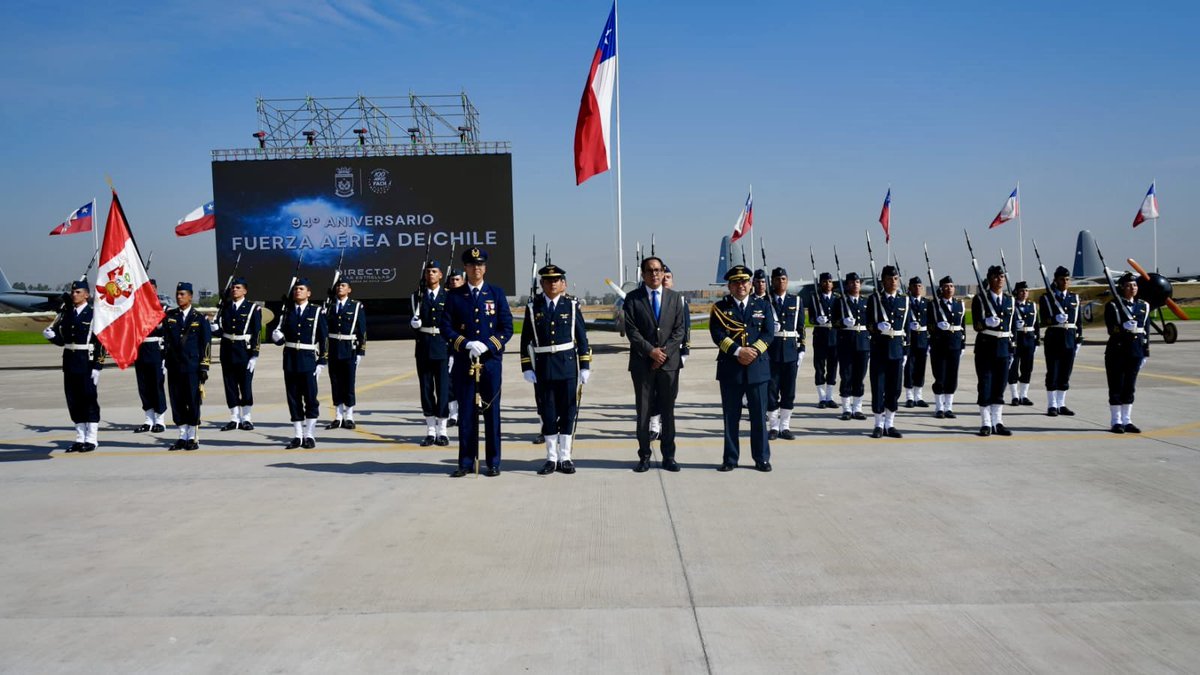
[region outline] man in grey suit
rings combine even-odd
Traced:
[[[625,332],[631,346],[629,368],[634,385],[637,415],[638,462],[634,470],[640,472],[648,471],[651,454],[649,422],[654,408],[660,412],[662,420],[660,436],[663,469],[678,472],[679,466],[676,461],[674,405],[678,389],[678,375],[681,364],[680,351],[685,339],[686,326],[684,302],[680,294],[664,286],[664,265],[660,258],[652,256],[642,259],[641,266],[643,285],[626,295],[623,308]]]

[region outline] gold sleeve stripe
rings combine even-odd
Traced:
[[[522,357],[520,361],[523,364],[532,362],[530,358],[528,357]]]
[[[503,345],[494,335],[488,338],[495,346],[497,350],[503,350]]]
[[[726,337],[720,342],[719,349],[724,352],[729,352],[730,348],[735,344],[731,338]]]
[[[767,352],[767,345],[761,340],[757,340],[753,343],[753,347],[761,353]]]
[[[461,335],[455,339],[454,346],[455,350],[459,350],[461,345],[466,339]]]

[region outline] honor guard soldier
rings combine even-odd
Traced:
[[[992,266],[988,268],[986,288],[981,288],[972,301],[973,326],[976,333],[974,352],[975,367],[978,379],[978,391],[977,404],[980,408],[981,421],[980,436],[988,436],[994,434],[1011,437],[1012,433],[1003,423],[1004,396],[1015,321],[1013,299],[1004,292],[1005,276],[1002,266]]]
[[[222,301],[213,330],[220,335],[220,350],[219,355],[226,402],[230,412],[230,421],[222,427],[221,432],[239,429],[248,431],[254,429],[251,417],[251,410],[254,403],[252,385],[255,368],[260,351],[260,337],[262,325],[261,307],[246,298],[248,287],[245,278],[239,277],[232,280],[229,297]]]
[[[165,389],[166,369],[163,347],[164,326],[161,321],[143,340],[139,346],[134,366],[138,391],[145,417],[144,423],[134,429],[134,433],[161,433],[165,431],[163,416],[167,407],[167,398]],[[157,281],[150,278],[150,283],[157,295]]]
[[[768,279],[765,269],[756,269],[753,274],[751,294],[756,298],[761,299],[767,299],[768,289]]]
[[[1011,397],[1010,403],[1014,406],[1023,405],[1032,407],[1033,403],[1028,397],[1035,354],[1040,341],[1040,331],[1038,321],[1038,306],[1033,302],[1028,300],[1029,291],[1027,282],[1021,281],[1014,286],[1014,352],[1008,375],[1008,381]]]
[[[965,309],[962,302],[955,298],[955,283],[949,275],[939,280],[938,297],[930,312],[929,321],[931,367],[933,379],[933,389],[935,396],[935,418],[956,419],[953,409],[953,400],[956,393],[961,356],[965,346]]]
[[[928,403],[922,398],[929,352],[929,336],[928,329],[930,310],[933,303],[924,297],[923,281],[920,276],[914,276],[909,281],[909,317],[907,323],[908,358],[904,362],[904,385],[906,392],[906,408],[928,407]]]
[[[795,438],[790,426],[794,406],[797,376],[805,355],[805,339],[804,312],[799,296],[787,294],[788,274],[785,268],[775,267],[771,274],[771,292],[769,299],[778,325],[768,351],[770,374],[768,389],[767,412],[769,420],[768,440],[780,438],[791,440]]]
[[[501,428],[500,399],[504,348],[513,334],[512,316],[503,288],[485,281],[488,253],[476,247],[465,251],[462,258],[466,273],[466,284],[449,292],[440,325],[443,338],[448,342],[455,361],[451,376],[451,385],[460,404],[459,443],[458,467],[450,476],[461,477],[471,471],[478,457],[479,412],[476,407],[476,396],[478,392],[484,418],[486,465],[485,475],[494,477],[500,474],[501,452]]]
[[[1137,378],[1140,371],[1145,365],[1149,355],[1149,342],[1147,328],[1150,318],[1150,307],[1145,301],[1136,299],[1138,288],[1135,277],[1130,272],[1120,277],[1118,292],[1121,298],[1110,300],[1105,307],[1105,322],[1109,336],[1105,352],[1105,365],[1111,421],[1111,432],[1116,433],[1140,433],[1140,429],[1132,423],[1131,416]]]
[[[856,272],[848,272],[844,280],[845,296],[835,305],[834,322],[838,329],[837,350],[841,382],[839,390],[842,412],[840,420],[865,420],[866,416],[861,411],[863,397],[865,393],[864,383],[871,351],[871,340],[865,324],[867,302],[861,298],[861,278]]]
[[[903,378],[906,329],[910,319],[909,298],[899,293],[899,276],[895,266],[888,265],[883,267],[881,277],[882,288],[870,296],[866,315],[871,344],[870,361],[870,371],[872,398],[872,408],[875,418],[875,425],[872,434],[873,438],[889,437],[901,439],[902,435],[894,425]]]
[[[282,308],[279,321],[271,336],[273,342],[283,347],[283,370],[285,391],[294,434],[286,449],[305,448],[315,448],[315,427],[319,417],[319,405],[317,397],[317,382],[327,363],[326,350],[328,339],[328,326],[321,307],[311,302],[311,287],[307,278],[299,278],[293,287],[291,297],[292,302]]]
[[[684,339],[680,349],[680,369],[683,368],[690,353],[690,330],[691,326],[690,315],[690,305],[686,296],[681,295],[684,318]],[[652,408],[652,415],[649,422],[650,440],[654,441],[659,439],[661,431],[661,414],[656,404]],[[668,266],[664,262],[663,267],[664,271],[662,285],[665,289],[673,289],[673,274]]]
[[[524,379],[538,390],[541,402],[541,432],[545,438],[547,461],[537,473],[547,475],[557,470],[572,475],[575,469],[571,456],[572,442],[578,411],[578,387],[587,383],[590,377],[591,353],[588,343],[584,318],[577,301],[566,295],[565,271],[552,263],[537,271],[543,293],[533,298],[525,309],[521,338],[521,365]]]
[[[414,351],[419,385],[421,406],[426,426],[426,434],[420,445],[425,448],[432,445],[449,446],[447,430],[450,413],[450,378],[449,374],[450,350],[441,333],[440,324],[447,300],[447,290],[442,287],[442,271],[438,260],[430,260],[424,270],[424,291],[413,295],[412,302],[415,312],[410,325],[416,332]]]
[[[356,378],[357,368],[365,355],[367,318],[365,308],[361,302],[351,299],[352,288],[349,280],[339,276],[326,311],[326,318],[328,329],[328,343],[327,354],[332,400],[335,407],[335,418],[325,429],[355,429],[354,410],[356,403]]]
[[[730,293],[713,305],[710,315],[710,335],[718,349],[716,378],[720,386],[724,425],[724,450],[720,471],[727,472],[736,468],[740,456],[739,425],[742,414],[742,401],[744,396],[749,410],[751,451],[756,469],[765,472],[771,471],[769,439],[765,422],[767,389],[771,376],[771,368],[767,355],[768,347],[773,342],[775,321],[769,301],[750,294],[751,273],[744,265],[735,265],[724,275]]]
[[[1083,340],[1083,327],[1080,318],[1080,304],[1078,296],[1069,290],[1070,272],[1064,267],[1060,266],[1055,270],[1052,288],[1042,295],[1039,305],[1044,331],[1043,339],[1047,369],[1046,384],[1048,406],[1047,416],[1070,415],[1076,414],[1065,406],[1065,399],[1077,351]]]
[[[449,387],[448,402],[448,412],[447,427],[456,427],[458,423],[458,403],[455,397],[453,387]],[[446,288],[448,292],[465,284],[465,278],[462,270],[453,269],[451,260],[451,267],[446,278]],[[453,369],[454,357],[452,353],[450,353],[447,364],[448,372]]]
[[[815,384],[818,397],[817,408],[835,408],[839,406],[833,401],[834,386],[837,382],[838,356],[837,349],[838,333],[832,319],[840,297],[833,294],[833,275],[827,272],[822,272],[811,297],[811,302],[808,308],[809,320],[813,325],[811,342],[814,348],[813,362],[815,374]]]
[[[89,284],[84,280],[72,282],[70,296],[71,306],[62,308],[57,322],[43,331],[44,337],[54,344],[63,348],[62,363],[64,390],[69,414],[75,426],[76,439],[66,452],[92,452],[98,445],[98,430],[100,415],[97,390],[100,372],[105,361],[105,351],[92,333],[93,309],[89,302]]]
[[[179,438],[168,450],[195,450],[199,447],[197,437],[201,416],[201,409],[204,393],[203,385],[207,382],[211,357],[211,324],[192,307],[193,288],[190,282],[178,282],[176,292],[176,307],[168,311],[164,320],[164,338],[173,423],[179,427]]]

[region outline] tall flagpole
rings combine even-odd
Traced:
[[[1021,196],[1019,190],[1019,179],[1016,184],[1017,198],[1017,214],[1019,234],[1019,246],[1018,250],[1019,258],[1019,277],[1018,281],[1022,281],[1025,279],[1023,269],[1023,225],[1021,213],[1023,209],[1021,207]]]
[[[94,196],[92,203],[92,217],[93,223],[92,227],[94,243],[94,252],[98,252],[100,247],[98,239],[98,230],[99,228],[97,206],[97,200]]]
[[[1157,229],[1158,215],[1153,220],[1153,226],[1154,264],[1154,271],[1159,274],[1158,258],[1157,235]],[[1157,211],[1156,178],[1152,180],[1152,190],[1154,202]]]
[[[754,238],[753,225],[751,222],[750,233],[750,245],[751,253],[749,259],[751,269],[756,269],[756,265],[754,263],[756,250],[754,246]],[[752,183],[749,188],[749,192],[751,208],[752,210]],[[750,216],[749,212],[745,215]]]
[[[621,185],[622,181],[620,131],[620,74],[621,50],[618,38],[613,38],[618,40],[616,45],[617,61],[617,66],[615,70],[615,100],[616,164],[617,223],[617,240],[619,285],[623,288],[625,281],[625,269],[623,263],[622,212],[622,192]],[[616,0],[614,0],[613,6],[615,34],[620,36],[619,20]]]

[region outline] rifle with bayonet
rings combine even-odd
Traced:
[[[303,249],[300,253],[290,281],[289,286],[283,298],[283,307],[288,308],[295,305],[294,296],[294,290],[299,279],[299,274],[304,256]],[[282,319],[282,313],[280,319],[280,326]]]
[[[875,260],[873,254],[873,250],[869,230],[865,231],[869,258],[869,262],[874,288],[874,295],[879,296],[883,290],[880,278],[877,273]],[[881,297],[877,297],[874,304],[878,309],[879,316],[875,317],[878,321],[885,321],[887,318],[882,316],[883,308]]]
[[[1046,293],[1050,295],[1050,300],[1054,307],[1056,314],[1065,314],[1061,305],[1056,296],[1046,273],[1045,267],[1040,256],[1040,252],[1038,248],[1035,240],[1033,240],[1033,247],[1038,263],[1039,271],[1046,289]]]
[[[54,329],[60,324],[66,310],[72,306],[71,299],[71,291],[68,286],[68,290],[64,291],[61,297],[59,311],[54,320],[48,328]],[[100,249],[96,249],[92,258],[86,268],[84,273],[80,276],[79,281],[86,282],[88,276],[98,257]]]
[[[810,245],[810,260],[812,268],[813,292],[812,297],[816,316],[825,316],[824,309],[820,299],[820,292],[817,269],[815,262],[815,256]]]
[[[223,288],[216,312],[215,323],[220,323],[223,310],[228,304],[231,298],[231,292],[233,281],[237,276],[243,254],[243,252],[239,252],[235,260],[235,263],[229,276]],[[285,297],[285,304],[288,302]]]
[[[980,274],[978,265],[968,233],[964,228],[964,234],[971,258],[973,269],[977,282],[978,292],[984,301],[985,309],[989,310],[991,316],[999,316],[999,309],[993,304],[989,287],[985,286],[982,278]]]
[[[331,306],[335,305],[337,297],[337,287],[341,278],[341,269],[344,258],[345,249],[343,246],[340,250],[339,257],[333,276],[331,283],[328,289],[325,304],[327,313]]]
[[[838,288],[845,318],[851,316],[851,312],[847,298],[842,274],[840,270],[840,262],[836,247],[836,244],[833,248],[835,263],[835,272],[837,277]]]
[[[1012,295],[1013,291],[1012,282],[1010,277],[1007,272],[1007,266],[1005,256],[1003,249],[1000,249],[1000,255],[1001,267],[1004,273],[1006,282],[1006,287],[1009,294]]]
[[[432,242],[432,238],[431,233],[426,232],[426,244],[418,280],[416,291],[411,298],[411,303],[413,316],[419,316],[420,307],[427,285],[425,274],[430,262],[430,249]]]
[[[762,238],[759,239],[760,247],[760,252],[762,263],[762,269],[766,272],[768,271],[767,264],[767,259],[765,249],[765,240]]]
[[[927,243],[924,243],[924,253],[927,266],[927,272],[934,298],[933,304],[935,312],[935,317],[940,316],[939,321],[948,323],[949,319],[945,314],[941,306],[940,288],[936,283],[928,252]]]
[[[1130,321],[1133,317],[1130,316],[1124,303],[1123,299],[1119,294],[1108,267],[1099,248],[1098,242],[1095,243],[1096,251],[1104,270],[1105,277],[1110,291],[1112,295],[1122,322],[1123,323]]]

